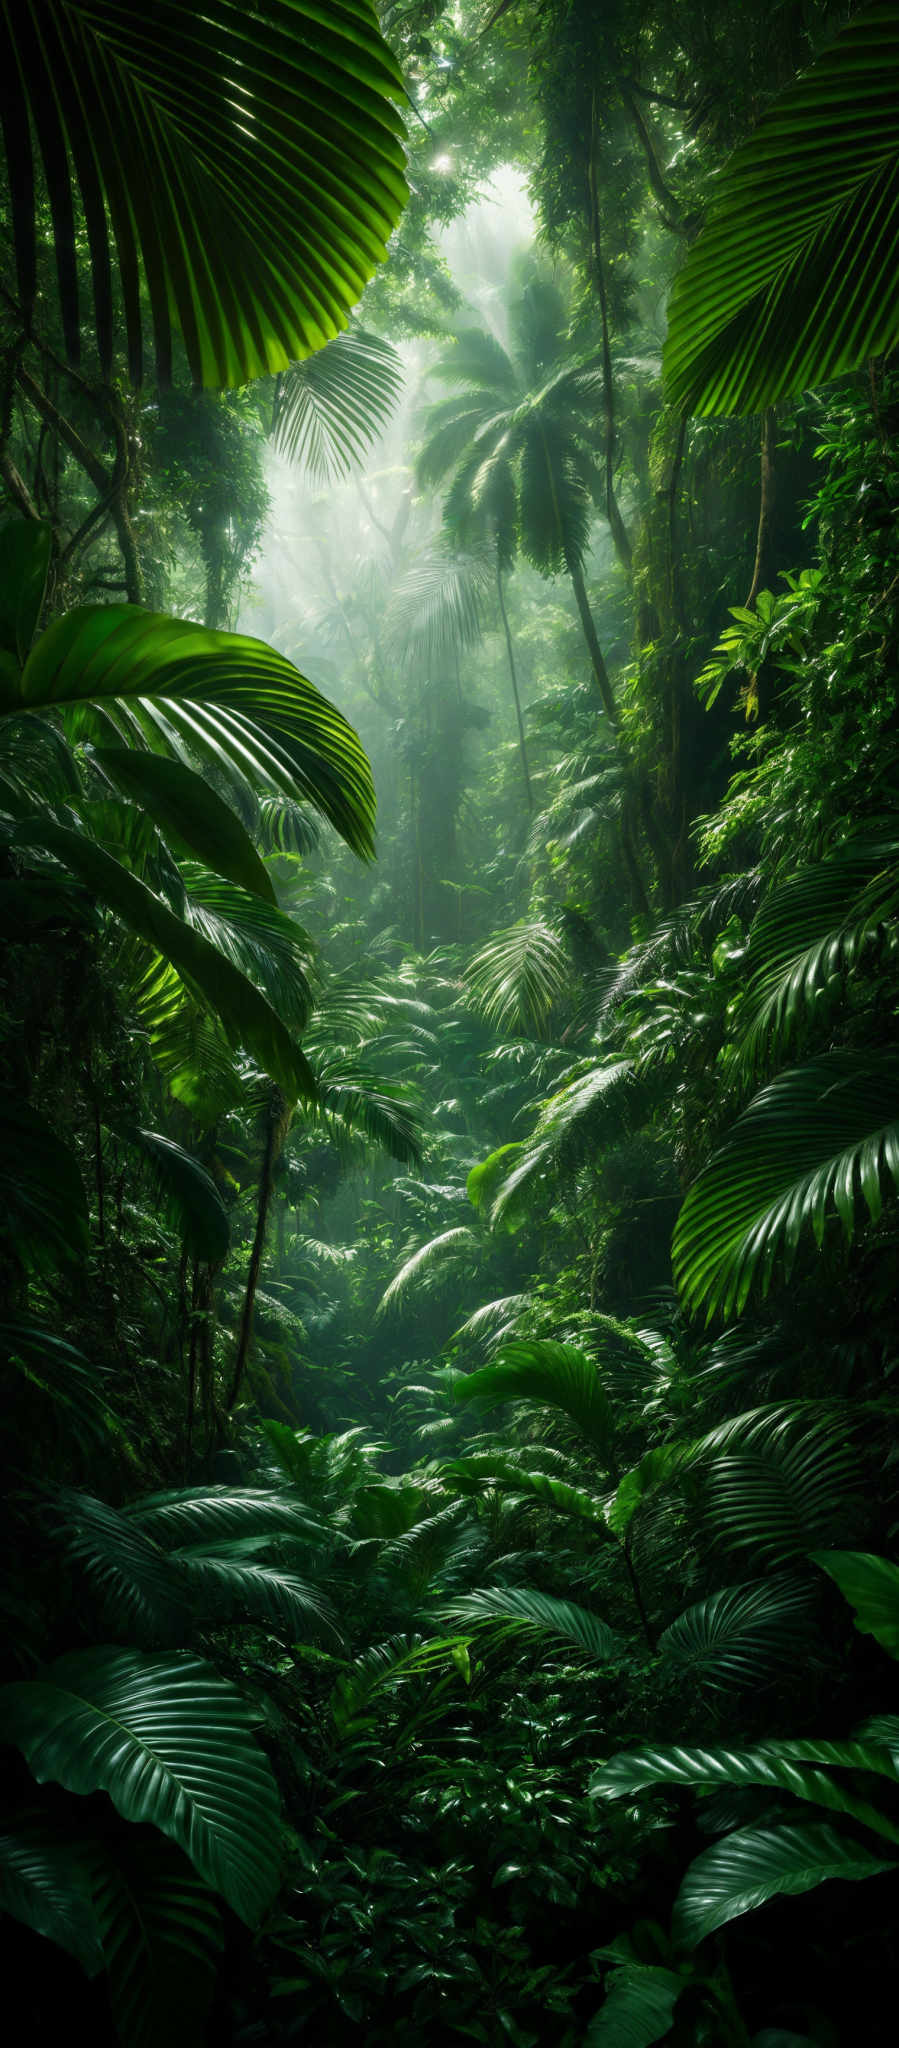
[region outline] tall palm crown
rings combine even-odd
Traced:
[[[511,569],[519,549],[543,576],[566,570],[571,577],[595,676],[607,715],[615,722],[614,700],[587,598],[583,570],[595,507],[602,498],[602,478],[592,455],[593,421],[601,380],[594,362],[572,354],[561,293],[549,281],[533,280],[510,307],[511,349],[507,352],[493,335],[479,328],[464,329],[437,362],[434,374],[458,386],[457,392],[431,408],[417,472],[421,485],[435,487],[451,478],[443,515],[451,538],[463,547],[487,536],[496,548],[499,576]]]

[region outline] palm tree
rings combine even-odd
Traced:
[[[504,581],[519,549],[543,576],[565,569],[570,576],[594,676],[608,721],[617,727],[618,712],[585,587],[584,567],[594,507],[603,484],[589,447],[593,403],[598,381],[596,368],[572,358],[561,295],[551,283],[533,280],[510,308],[513,347],[508,353],[490,332],[466,328],[436,364],[435,373],[458,387],[458,392],[430,409],[427,438],[418,463],[419,482],[432,487],[452,478],[443,513],[450,536],[463,548],[488,536],[494,550],[497,594],[507,647],[525,780],[530,804],[530,786],[515,660],[504,597]]]

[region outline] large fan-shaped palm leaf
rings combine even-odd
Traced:
[[[29,319],[39,278],[32,135],[38,144],[51,206],[62,316],[70,357],[78,357],[80,278],[76,222],[82,214],[90,256],[97,338],[104,375],[111,374],[114,328],[113,262],[123,302],[132,379],[143,378],[144,293],[148,297],[160,378],[171,374],[173,323],[182,335],[194,381],[211,386],[239,384],[305,356],[338,332],[384,252],[405,200],[400,116],[391,102],[403,96],[400,78],[368,0],[311,5],[305,0],[262,0],[249,12],[234,0],[207,0],[202,9],[172,0],[155,0],[151,18],[137,0],[46,0],[37,12],[29,0],[9,0],[0,17],[2,112],[20,293]]]
[[[788,1276],[801,1236],[811,1230],[820,1246],[829,1219],[838,1217],[848,1237],[853,1234],[861,1201],[874,1221],[880,1216],[885,1191],[899,1183],[899,1063],[893,1055],[836,1051],[778,1076],[757,1094],[687,1194],[674,1232],[673,1259],[676,1282],[688,1307],[726,1314],[743,1309],[754,1280],[766,1291],[778,1257]]]
[[[899,230],[899,21],[893,8],[880,6],[857,13],[812,68],[769,107],[749,141],[737,151],[721,178],[709,219],[692,247],[672,293],[664,365],[670,402],[701,415],[760,411],[778,399],[823,382],[894,346],[899,335]]]
[[[274,1895],[278,1880],[278,1800],[271,1768],[249,1732],[255,1716],[231,1684],[194,1656],[170,1657],[101,1648],[64,1656],[37,1678],[8,1685],[0,1695],[0,1725],[4,1738],[22,1749],[38,1782],[52,1780],[81,1795],[106,1790],[125,1820],[152,1823],[184,1849],[197,1870],[249,1924],[255,1924]]]
[[[657,1646],[659,1655],[693,1681],[714,1691],[737,1685],[751,1689],[769,1675],[795,1662],[798,1638],[809,1607],[808,1591],[800,1581],[771,1579],[744,1586],[723,1588],[687,1609],[661,1633]]]

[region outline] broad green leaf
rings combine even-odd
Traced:
[[[278,1882],[278,1798],[270,1766],[250,1733],[255,1716],[235,1688],[198,1657],[150,1655],[99,1647],[62,1657],[34,1680],[13,1683],[0,1690],[0,1734],[22,1750],[38,1783],[54,1780],[77,1795],[105,1790],[125,1820],[152,1824],[182,1847],[199,1873],[249,1925],[255,1925],[274,1896]]]
[[[595,1495],[540,1470],[531,1470],[495,1453],[476,1453],[468,1458],[450,1462],[441,1469],[448,1482],[463,1491],[479,1492],[485,1488],[520,1494],[524,1499],[531,1499],[560,1513],[589,1522],[605,1536],[609,1535],[603,1501]]]
[[[899,25],[894,8],[879,6],[857,13],[810,69],[773,102],[722,173],[706,223],[691,247],[671,294],[664,372],[669,403],[701,415],[754,412],[863,364],[894,346],[899,335],[899,314],[895,286],[899,241]]]
[[[177,0],[154,0],[152,19],[135,0],[56,0],[41,10],[40,34],[34,33],[32,0],[7,0],[0,30],[0,71],[18,82],[5,138],[18,287],[28,326],[38,280],[38,250],[48,230],[36,207],[35,188],[48,191],[63,327],[69,358],[78,361],[90,269],[96,339],[104,379],[110,378],[122,308],[132,382],[145,382],[144,329],[152,327],[159,382],[172,375],[173,329],[181,333],[193,381],[203,386],[237,385],[284,368],[338,333],[385,251],[405,203],[401,78],[369,0],[263,0],[250,11],[233,0],[205,0],[201,10]],[[36,179],[35,144],[46,175]]]
[[[782,1894],[796,1895],[834,1878],[860,1880],[899,1867],[826,1824],[739,1830],[718,1841],[692,1864],[685,1877],[674,1908],[673,1929],[675,1937],[691,1947],[728,1922]]]
[[[145,884],[83,835],[49,820],[17,828],[15,843],[45,850],[69,867],[128,928],[162,955],[215,1012],[233,1043],[242,1044],[291,1100],[315,1098],[315,1080],[301,1050],[265,997],[215,946],[174,913]]]
[[[608,1527],[617,1535],[623,1537],[639,1508],[683,1468],[689,1453],[689,1446],[679,1443],[657,1445],[645,1454],[638,1465],[622,1477],[607,1512]]]
[[[761,1743],[747,1750],[664,1747],[621,1753],[599,1769],[590,1782],[592,1796],[629,1796],[650,1784],[659,1783],[707,1787],[759,1785],[779,1787],[803,1799],[853,1816],[887,1839],[899,1845],[899,1827],[857,1792],[853,1778],[846,1781],[830,1776],[831,1769],[870,1773],[899,1782],[896,1759],[887,1747],[865,1742],[800,1739]]]
[[[589,2028],[585,2040],[585,2048],[649,2048],[666,2037],[671,2030],[678,1998],[685,1988],[685,1979],[675,1971],[659,1966],[628,1963],[608,1974],[604,2003]]]
[[[872,1634],[892,1658],[899,1660],[899,1567],[876,1554],[847,1551],[819,1551],[811,1552],[812,1558],[836,1583],[855,1611],[856,1626],[861,1632]]]
[[[125,604],[78,607],[55,619],[35,644],[19,676],[0,677],[0,716],[59,708],[71,730],[122,748],[138,745],[160,753],[206,759],[240,773],[261,789],[312,803],[363,858],[372,854],[375,799],[369,763],[354,729],[285,656],[260,641]]]
[[[164,835],[169,835],[219,875],[223,875],[269,902],[276,901],[271,878],[238,816],[202,776],[182,762],[159,754],[128,748],[97,747],[94,751],[94,760],[126,796],[134,799],[147,811]]]
[[[190,1256],[219,1265],[225,1260],[230,1243],[230,1224],[224,1203],[210,1175],[197,1159],[164,1134],[131,1126],[120,1135],[133,1144],[151,1165],[164,1200],[173,1214]]]

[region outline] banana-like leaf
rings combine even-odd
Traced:
[[[0,1134],[2,1138],[3,1166],[0,1175],[0,1186],[8,1244],[25,1268],[41,1271],[74,1264],[85,1257],[88,1247],[88,1207],[77,1159],[46,1118],[27,1103],[11,1096],[0,1097]]]
[[[538,1032],[545,1026],[554,1005],[571,983],[571,964],[562,939],[543,921],[519,924],[495,936],[474,958],[464,976],[471,1006],[500,1031],[521,1028]]]
[[[294,363],[282,376],[276,400],[272,433],[276,446],[289,459],[301,463],[316,482],[329,482],[346,477],[381,435],[396,408],[404,383],[403,364],[391,344],[355,325],[302,362]]]
[[[666,1747],[621,1753],[599,1769],[590,1782],[591,1796],[630,1796],[653,1783],[707,1787],[760,1785],[784,1789],[800,1799],[852,1816],[886,1839],[899,1845],[899,1827],[862,1795],[851,1776],[846,1782],[830,1774],[835,1771],[871,1773],[897,1783],[899,1776],[895,1755],[886,1746],[853,1740],[836,1742],[809,1738],[762,1743],[749,1750]]]
[[[596,1615],[573,1602],[552,1597],[529,1588],[509,1588],[496,1586],[476,1590],[456,1598],[442,1610],[442,1617],[467,1629],[479,1624],[490,1626],[504,1635],[526,1634],[553,1638],[573,1645],[596,1661],[605,1663],[622,1654],[623,1645],[613,1629]]]
[[[113,2018],[122,2048],[155,2048],[163,2040],[173,2048],[189,2048],[203,2038],[224,1934],[216,1898],[195,1872],[186,1856],[168,1840],[130,1829],[112,1844],[108,1853],[95,1855],[93,1897],[101,1932]]]
[[[455,1401],[465,1403],[475,1401],[489,1407],[510,1401],[524,1400],[568,1414],[588,1441],[605,1456],[614,1437],[615,1418],[595,1363],[572,1346],[549,1340],[519,1340],[504,1347],[491,1364],[457,1379],[453,1389]]]
[[[781,1073],[756,1095],[687,1194],[675,1228],[672,1256],[676,1281],[687,1307],[725,1314],[742,1311],[754,1281],[766,1292],[778,1258],[788,1277],[801,1236],[811,1231],[820,1246],[829,1217],[838,1216],[849,1239],[853,1236],[860,1199],[874,1221],[880,1216],[885,1188],[899,1184],[899,1061],[891,1054],[840,1050]]]
[[[92,755],[96,763],[125,795],[136,800],[163,832],[218,874],[226,877],[272,904],[276,901],[272,881],[249,835],[233,809],[202,776],[179,760],[132,748],[97,747]]]
[[[244,1046],[291,1100],[315,1098],[315,1081],[305,1057],[273,1008],[253,983],[205,937],[177,915],[152,890],[86,836],[48,819],[17,828],[14,843],[47,851],[67,866],[136,936],[155,949],[209,1003],[233,1042]]]
[[[105,1790],[125,1820],[153,1824],[185,1850],[196,1870],[250,1926],[256,1924],[276,1892],[278,1881],[278,1797],[270,1766],[250,1733],[254,1716],[236,1689],[202,1660],[100,1648],[61,1657],[37,1679],[10,1684],[0,1691],[0,1730],[4,1739],[21,1748],[38,1783],[53,1780],[78,1795]]]
[[[38,146],[49,192],[64,332],[70,359],[79,360],[83,257],[78,257],[77,213],[83,214],[93,287],[96,338],[104,377],[111,377],[117,281],[122,298],[132,380],[143,382],[144,308],[148,301],[160,382],[171,377],[173,325],[181,332],[194,382],[204,386],[239,385],[305,356],[339,331],[385,251],[406,199],[400,117],[392,102],[403,97],[400,77],[368,0],[314,6],[307,0],[261,0],[250,14],[233,0],[206,0],[201,11],[172,0],[155,0],[152,21],[136,0],[45,0],[38,23],[31,0],[8,0],[0,20],[0,75],[9,82],[3,119],[19,289],[29,319],[36,291],[38,238],[32,135]]]
[[[302,1504],[283,1491],[263,1488],[214,1486],[161,1492],[143,1497],[121,1511],[125,1519],[133,1521],[159,1543],[168,1547],[190,1546],[259,1533],[317,1534],[318,1526]]]
[[[51,1940],[74,1958],[91,1977],[104,1967],[100,1930],[92,1899],[88,1868],[76,1845],[56,1829],[50,1819],[38,1811],[26,1811],[7,1823],[0,1835],[0,1910]]]
[[[684,1976],[665,1967],[628,1963],[609,1972],[604,2003],[586,2033],[585,2048],[651,2048],[670,2033],[679,1996],[686,1987]]]
[[[706,1850],[688,1869],[675,1905],[672,1924],[675,1937],[692,1947],[721,1926],[780,1894],[800,1894],[829,1879],[862,1879],[898,1867],[827,1824],[814,1824],[738,1830]]]
[[[798,1635],[809,1604],[807,1588],[799,1581],[770,1579],[748,1585],[724,1588],[684,1611],[658,1638],[658,1654],[693,1680],[713,1690],[756,1686],[773,1672],[795,1663]]]
[[[753,412],[854,368],[894,346],[899,335],[897,196],[899,192],[899,24],[894,9],[881,6],[857,13],[812,67],[766,110],[749,140],[735,153],[720,179],[709,217],[672,289],[664,369],[668,400],[679,408],[703,415]]]
[[[230,1229],[228,1213],[212,1178],[198,1160],[165,1135],[135,1127],[130,1127],[121,1134],[149,1161],[164,1200],[174,1217],[188,1251],[192,1257],[217,1265],[224,1261],[230,1244]]]
[[[153,751],[209,760],[230,772],[235,768],[261,788],[313,804],[363,858],[372,854],[375,799],[369,764],[354,729],[285,656],[260,641],[125,604],[78,607],[56,619],[38,639],[19,674],[0,676],[0,716],[59,708],[74,734]]]
[[[855,1611],[855,1625],[861,1632],[872,1634],[892,1658],[899,1660],[899,1567],[877,1554],[835,1550],[831,1551],[818,1550],[811,1553],[812,1558],[835,1582]]]

